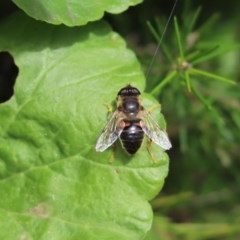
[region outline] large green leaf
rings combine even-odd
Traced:
[[[48,22],[54,24],[63,24],[71,26],[83,25],[90,21],[94,21],[103,18],[104,12],[113,13],[121,13],[129,7],[137,4],[143,1],[141,0],[85,0],[56,0],[52,1],[46,0],[12,0],[30,16],[36,19]]]
[[[84,27],[69,28],[62,26],[53,26],[32,20],[19,12],[1,24],[0,49],[11,53],[19,69],[19,74],[14,90],[14,96],[7,102],[0,105],[0,239],[52,239],[142,239],[151,226],[152,218],[152,211],[148,203],[159,191],[162,186],[168,170],[168,156],[154,144],[151,149],[158,163],[153,164],[144,144],[135,156],[130,157],[118,146],[115,155],[115,161],[110,165],[109,160],[113,152],[112,147],[102,153],[96,152],[94,147],[97,139],[107,120],[107,110],[104,104],[109,104],[114,100],[119,89],[130,83],[142,91],[144,87],[144,77],[133,53],[126,48],[124,41],[103,22],[91,24]],[[147,107],[157,102],[144,94],[144,100]],[[155,113],[163,126],[164,122],[162,115],[156,110]]]

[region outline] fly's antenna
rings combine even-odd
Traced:
[[[148,69],[146,75],[146,79],[148,79],[150,72],[150,71],[155,60],[160,47],[164,36],[167,30],[169,24],[171,20],[175,10],[178,0],[175,0],[172,8],[168,18],[161,36],[154,53],[150,63],[148,67]]]

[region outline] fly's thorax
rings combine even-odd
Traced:
[[[140,101],[138,96],[118,96],[118,102],[117,107],[118,105],[118,111],[119,111],[123,112],[126,116],[127,117],[134,117],[138,115],[139,111],[143,109],[143,108]]]

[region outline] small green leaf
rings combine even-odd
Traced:
[[[102,18],[105,12],[114,14],[123,12],[129,7],[140,3],[143,0],[100,0],[80,0],[82,1],[74,0],[54,0],[56,1],[40,0],[29,1],[21,0],[13,0],[17,6],[27,13],[30,16],[38,20],[46,21],[46,22],[54,24],[64,24],[68,26],[75,26],[84,25],[88,22],[98,20]]]
[[[148,201],[158,193],[168,172],[168,157],[160,148],[153,144],[151,149],[158,163],[153,164],[144,144],[137,154],[130,158],[119,145],[116,151],[114,164],[108,163],[114,149],[112,147],[102,153],[95,152],[95,144],[98,137],[107,121],[107,110],[104,104],[113,102],[120,88],[129,83],[143,91],[145,83],[140,67],[133,53],[127,49],[124,41],[103,22],[89,24],[84,27],[68,28],[64,26],[54,26],[32,20],[23,14],[15,14],[1,25],[0,51],[10,51],[19,69],[19,75],[16,81],[13,98],[0,105],[0,218],[0,239],[133,239],[142,239],[151,226],[152,218],[152,211]],[[143,93],[146,106],[155,105],[156,101]],[[165,123],[162,115],[155,111],[156,116],[164,129]]]

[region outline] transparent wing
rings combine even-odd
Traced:
[[[113,144],[118,138],[120,135],[123,129],[123,128],[118,127],[119,119],[119,112],[117,111],[115,111],[111,117],[111,118],[103,130],[103,131],[98,140],[95,147],[96,151],[102,152],[103,151]]]
[[[161,147],[166,150],[170,149],[172,146],[167,134],[165,131],[161,130],[160,126],[157,123],[152,117],[145,109],[142,118],[143,123],[142,124],[142,128],[145,134],[155,143]]]

